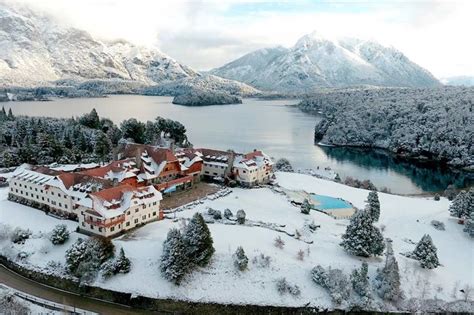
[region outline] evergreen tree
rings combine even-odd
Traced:
[[[208,227],[200,213],[195,213],[192,218],[189,222],[185,229],[183,236],[186,248],[187,257],[195,264],[199,266],[204,266],[208,264],[215,250],[213,246],[213,240],[210,232]]]
[[[127,273],[130,271],[131,267],[131,263],[129,259],[125,255],[123,248],[121,248],[120,251],[119,255],[115,263],[116,272],[119,273]]]
[[[466,220],[465,225],[464,232],[467,232],[469,236],[474,238],[474,211],[472,211],[470,215],[469,219]]]
[[[69,231],[67,230],[67,226],[64,224],[58,224],[60,225],[56,225],[51,234],[50,238],[51,242],[55,245],[64,244],[69,238]]]
[[[449,209],[451,213],[451,215],[458,218],[467,219],[469,218],[472,212],[474,212],[474,188],[470,188],[469,192],[462,191],[455,197],[451,204]]]
[[[107,160],[107,156],[110,154],[112,145],[111,145],[110,141],[104,133],[98,130],[97,135],[95,147],[95,153],[100,161],[103,162]]]
[[[380,216],[380,204],[378,196],[378,193],[375,191],[370,191],[368,195],[367,202],[367,206],[366,210],[369,211],[370,214],[372,218],[373,222],[377,222],[379,220]]]
[[[392,301],[397,301],[402,298],[403,294],[401,290],[400,276],[398,264],[395,257],[393,253],[392,247],[390,242],[387,242],[386,260],[383,268],[377,270],[377,275],[375,281],[375,285],[378,294],[382,299]]]
[[[12,110],[10,107],[8,111],[7,119],[11,121],[15,120],[15,118],[12,112]]]
[[[8,119],[7,114],[4,107],[2,105],[2,110],[0,112],[0,121],[6,121]]]
[[[368,264],[365,262],[363,262],[361,267],[362,268],[353,270],[353,271],[350,277],[352,285],[353,290],[362,297],[366,297],[369,298],[370,296],[370,287],[368,273]]]
[[[94,107],[91,112],[89,114],[85,114],[79,118],[79,123],[83,125],[84,126],[94,129],[98,129],[101,127],[100,120],[100,119]]]
[[[135,118],[130,118],[132,119],[125,120],[122,122],[120,128],[122,132],[125,139],[133,139],[134,142],[139,143],[145,143],[145,134],[146,126],[145,124],[141,122],[136,120]]]
[[[179,285],[181,281],[189,269],[189,262],[186,253],[186,249],[184,240],[179,230],[174,228],[169,230],[167,237],[163,244],[163,252],[161,257],[160,266],[160,270],[165,279]]]
[[[425,234],[416,246],[411,256],[415,259],[419,260],[422,268],[433,269],[440,265],[437,255],[437,249],[433,243],[431,237],[427,234]]]
[[[352,217],[344,235],[342,237],[343,240],[340,245],[348,252],[351,254],[364,257],[368,257],[372,255],[378,255],[382,254],[384,247],[383,236],[377,227],[373,226],[371,215],[366,211],[357,211]]]
[[[308,199],[304,199],[303,203],[301,205],[301,213],[305,214],[309,214],[311,210],[312,207],[311,206]]]
[[[244,251],[242,247],[240,246],[239,246],[233,256],[234,260],[234,265],[238,270],[242,271],[246,269],[248,265],[248,257],[246,256]]]

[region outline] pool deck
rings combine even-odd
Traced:
[[[314,210],[322,212],[336,219],[348,219],[354,214],[356,209],[353,206],[340,208],[328,208],[322,209],[318,207],[322,204],[319,201],[314,199],[313,196],[314,194],[307,193],[306,191],[300,190],[296,191],[294,190],[282,189],[283,192],[288,198],[291,202],[298,205],[302,204],[305,199],[307,199]],[[337,197],[325,196],[324,197],[336,198]],[[343,201],[350,205],[350,203],[344,200]]]

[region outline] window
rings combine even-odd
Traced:
[[[25,192],[25,195],[28,196],[28,192]]]
[[[130,215],[130,211],[127,211],[127,215]]]
[[[16,193],[18,193],[18,189],[15,189]]]
[[[63,204],[59,203],[59,207],[62,207],[62,205]]]
[[[215,171],[213,174],[213,175],[217,176],[218,175]]]
[[[51,192],[51,195],[54,196],[54,192]]]
[[[145,220],[146,219],[146,215],[143,215],[142,218],[142,220]]]
[[[14,183],[15,187],[17,184],[15,181]]]
[[[153,206],[156,206],[157,202],[153,202]]]
[[[111,233],[112,232],[116,229],[115,228],[113,225],[110,229]]]
[[[36,193],[38,190],[36,187],[35,189]]]
[[[126,222],[126,223],[127,228],[130,224],[130,222]]]
[[[92,229],[93,231],[94,227],[93,225],[92,225],[90,225],[90,229]]]
[[[99,232],[102,232],[102,227],[99,227]]]
[[[82,221],[82,226],[85,227],[85,223],[83,222]]]
[[[67,204],[64,205],[65,209],[69,209],[68,208]]]
[[[42,199],[43,202],[45,200],[43,196]]]
[[[134,222],[135,224],[138,223],[138,219],[135,219]]]
[[[22,184],[20,182],[19,186],[22,187]]]
[[[41,193],[43,193],[43,190],[40,190]]]
[[[156,216],[156,212],[153,212],[152,215],[155,216]]]
[[[36,198],[39,199],[39,195],[36,195]]]
[[[145,209],[146,208],[146,204],[143,204],[142,207],[142,209]]]

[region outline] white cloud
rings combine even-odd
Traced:
[[[474,42],[469,37],[469,33],[474,27],[474,22],[470,15],[474,12],[474,1],[425,1],[411,2],[397,1],[369,3],[367,10],[353,11],[346,9],[362,4],[358,2],[347,2],[340,4],[341,10],[333,10],[321,12],[299,10],[287,12],[269,9],[237,14],[232,13],[232,1],[184,1],[122,0],[15,0],[43,10],[74,26],[84,29],[99,37],[111,39],[122,38],[144,45],[158,45],[161,50],[182,62],[198,69],[207,69],[221,65],[255,49],[276,45],[291,46],[301,36],[315,29],[330,36],[353,36],[376,39],[384,44],[392,45],[403,52],[411,59],[439,77],[465,74],[474,76]],[[305,2],[298,2],[303,8]]]

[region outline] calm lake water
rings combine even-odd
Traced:
[[[50,102],[17,102],[5,103],[6,107],[11,107],[14,113],[35,116],[68,117],[81,115],[95,108],[101,117],[108,117],[118,124],[125,119],[133,117],[143,121],[153,120],[158,116],[180,121],[186,126],[189,139],[196,147],[206,147],[225,150],[233,149],[239,152],[246,152],[258,148],[277,159],[283,157],[288,158],[295,168],[302,168],[330,167],[341,175],[341,179],[350,176],[359,179],[369,179],[378,187],[386,187],[397,193],[410,194],[444,190],[450,183],[463,188],[473,182],[464,175],[446,170],[422,167],[399,161],[382,152],[341,148],[325,148],[314,145],[313,138],[314,127],[320,118],[302,113],[295,107],[286,105],[295,105],[297,100],[268,100],[244,99],[243,104],[218,106],[192,107],[173,105],[170,97],[124,95],[89,99],[56,99]]]

